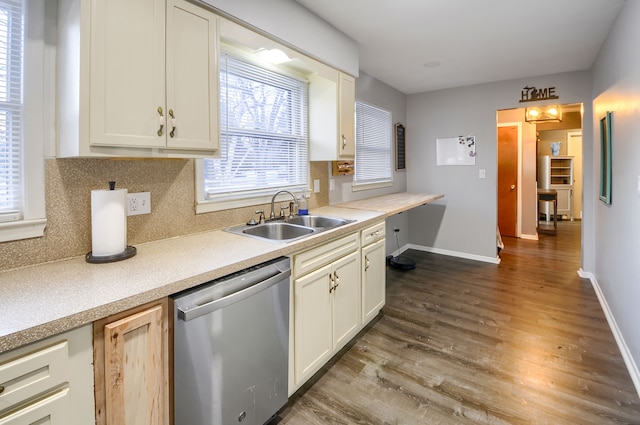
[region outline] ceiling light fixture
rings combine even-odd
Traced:
[[[291,60],[286,53],[279,49],[276,48],[272,49],[262,49],[258,51],[258,53],[262,59],[267,61],[273,64],[279,64],[287,62]]]
[[[549,105],[547,106],[542,106],[527,108],[525,110],[525,121],[530,123],[551,122],[562,122],[562,108],[558,105]]]

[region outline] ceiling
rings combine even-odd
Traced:
[[[359,43],[361,70],[404,93],[409,94],[467,85],[589,69],[625,0],[351,0],[296,0],[302,5]]]

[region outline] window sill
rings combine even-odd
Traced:
[[[46,226],[46,219],[37,219],[33,220],[23,220],[14,222],[0,223],[0,242],[6,242],[38,237],[42,237],[44,234],[44,230]]]

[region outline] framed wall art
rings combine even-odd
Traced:
[[[406,157],[405,132],[405,128],[403,124],[397,123],[395,126],[396,150],[396,171],[402,171],[406,169]]]
[[[612,112],[607,112],[600,120],[600,186],[599,199],[607,205],[611,205],[612,169]]]

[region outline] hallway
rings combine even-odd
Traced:
[[[583,424],[640,424],[640,401],[590,282],[577,276],[580,258],[580,222],[559,222],[558,236],[542,235],[539,241],[504,238],[505,248],[501,254],[502,264],[495,265],[416,251],[407,252],[419,263],[416,270],[405,272],[387,268],[387,303],[381,316],[304,388],[297,392],[274,423],[285,424]]]

